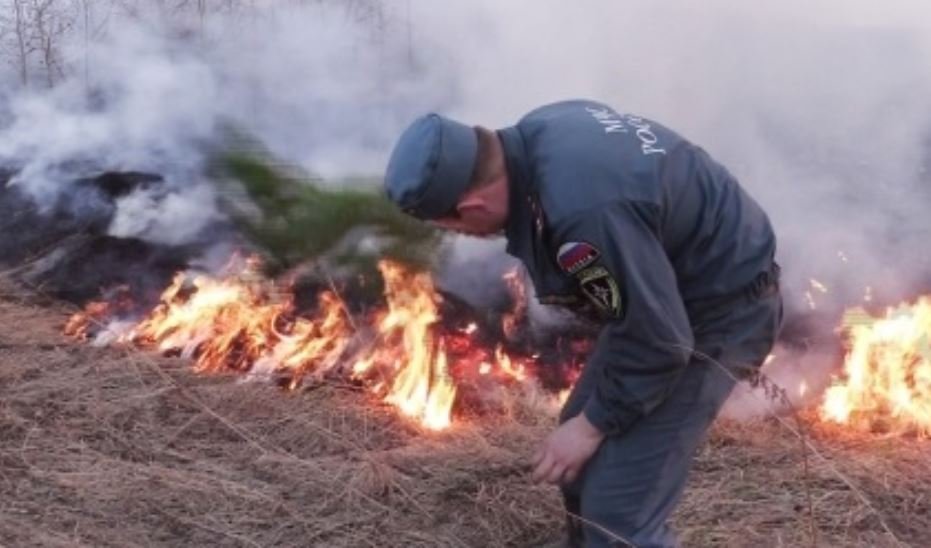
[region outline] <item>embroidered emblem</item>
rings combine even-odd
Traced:
[[[620,317],[622,306],[620,292],[617,283],[608,271],[602,267],[594,267],[580,272],[577,276],[583,293],[591,300],[594,305],[602,311],[616,317]]]
[[[584,268],[594,263],[601,254],[594,246],[584,242],[569,242],[562,245],[559,249],[557,255],[557,261],[560,267],[566,272],[570,274],[574,274],[580,271]]]

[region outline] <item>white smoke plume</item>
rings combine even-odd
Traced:
[[[875,302],[891,302],[931,289],[931,256],[925,251],[931,232],[931,101],[931,9],[924,0],[830,0],[753,3],[725,0],[655,2],[523,0],[412,0],[393,2],[226,2],[214,13],[172,17],[136,1],[143,16],[112,15],[106,32],[89,44],[78,31],[63,51],[72,75],[50,92],[0,92],[0,162],[22,169],[14,182],[45,203],[59,199],[81,167],[158,171],[186,197],[151,208],[145,196],[123,200],[112,232],[177,242],[196,232],[214,213],[209,190],[191,190],[201,178],[203,143],[210,140],[219,121],[231,120],[255,133],[277,154],[321,175],[379,174],[395,137],[415,115],[434,109],[489,128],[509,125],[540,104],[572,97],[590,97],[657,120],[681,132],[727,165],[769,212],[777,230],[790,312],[815,306],[832,310],[859,303],[868,289]],[[503,262],[500,243],[458,247],[457,261]],[[459,292],[487,285],[478,279],[450,281]],[[501,270],[483,269],[484,275],[497,277]]]
[[[177,195],[168,201],[199,199],[208,214],[180,219],[166,216],[154,224],[142,222],[132,207],[148,201],[146,217],[179,210],[143,190],[123,199],[113,230],[115,235],[145,237],[154,241],[168,243],[191,237],[211,219],[212,198],[202,190],[189,194],[203,168],[202,143],[212,135],[217,114],[216,100],[218,84],[209,66],[170,41],[139,29],[117,28],[107,42],[95,45],[89,53],[95,57],[97,76],[91,86],[75,77],[50,90],[17,94],[9,102],[10,123],[0,131],[0,162],[19,171],[10,183],[26,190],[43,208],[49,208],[64,200],[79,199],[74,187],[74,180],[110,170],[148,171],[161,174]],[[172,227],[173,234],[151,229],[160,224]],[[133,217],[137,231],[127,231],[127,219]]]
[[[360,19],[340,5],[263,7],[211,14],[210,19],[171,18],[153,4],[142,3],[128,13],[110,14],[108,32],[90,44],[78,32],[62,45],[64,61],[75,70],[49,91],[32,87],[0,96],[0,166],[17,171],[10,183],[26,191],[46,210],[63,201],[81,199],[74,192],[74,180],[109,170],[127,170],[159,173],[167,184],[141,190],[119,201],[111,233],[118,236],[134,236],[162,243],[183,243],[217,216],[209,185],[202,185],[207,153],[220,125],[231,122],[258,135],[277,155],[323,176],[381,173],[385,152],[398,127],[414,114],[426,98],[447,95],[448,82],[414,70],[398,42],[389,41],[371,18]]]
[[[796,288],[792,307],[808,307],[803,294],[813,277],[831,292],[841,292],[845,300],[862,296],[866,286],[894,298],[907,296],[919,282],[930,283],[928,259],[916,253],[931,233],[924,211],[931,198],[927,171],[931,146],[931,106],[926,99],[931,89],[931,13],[922,2],[894,2],[879,9],[869,2],[782,2],[776,7],[725,1],[654,3],[563,2],[527,2],[454,4],[444,7],[442,16],[425,6],[417,21],[440,36],[475,36],[469,47],[447,47],[463,89],[454,113],[495,125],[506,124],[537,104],[574,96],[593,97],[664,122],[703,146],[730,167],[770,213],[780,237],[780,260],[785,264],[788,284]],[[828,299],[815,289],[814,301]]]

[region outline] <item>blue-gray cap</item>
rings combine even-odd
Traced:
[[[394,148],[386,170],[384,184],[388,197],[406,212],[421,219],[435,219],[449,214],[469,185],[477,156],[477,137],[474,128],[431,112],[417,119],[403,132]]]

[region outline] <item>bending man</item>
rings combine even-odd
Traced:
[[[534,476],[561,485],[570,517],[570,545],[664,547],[677,544],[667,522],[682,493],[694,453],[738,377],[759,367],[773,346],[782,317],[774,234],[766,214],[729,172],[698,147],[655,122],[590,101],[574,100],[540,107],[512,126],[495,132],[432,114],[417,119],[399,138],[385,175],[388,196],[407,213],[451,230],[474,235],[506,234],[507,252],[523,261],[541,303],[574,307],[579,313],[596,316],[603,326],[596,345],[561,414],[561,425],[544,441],[536,457]]]

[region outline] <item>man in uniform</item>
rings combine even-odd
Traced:
[[[661,547],[677,545],[667,522],[682,493],[694,452],[739,377],[759,368],[774,344],[782,317],[774,234],[766,214],[730,173],[701,149],[658,123],[592,101],[574,100],[544,106],[528,114],[515,125],[495,132],[431,114],[419,118],[400,136],[384,176],[387,194],[403,211],[447,229],[482,236],[505,233],[508,253],[523,261],[542,304],[558,304],[597,314],[603,326],[594,349],[561,414],[561,424],[543,443],[534,460],[534,478],[561,485],[570,519],[569,545]]]

